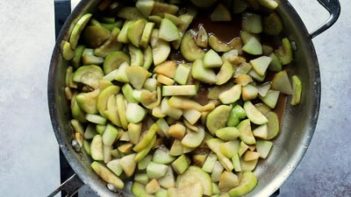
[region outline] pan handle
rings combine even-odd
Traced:
[[[62,196],[69,197],[71,197],[78,192],[79,188],[85,184],[79,179],[78,175],[74,174],[64,182],[55,190],[50,194],[49,193],[48,197],[54,197],[57,193],[62,192],[64,192],[64,196],[62,193]]]
[[[338,19],[339,18],[341,9],[339,0],[318,0],[319,3],[328,11],[330,15],[327,21],[320,27],[316,30],[311,33],[310,34],[311,39],[319,35],[331,27]]]

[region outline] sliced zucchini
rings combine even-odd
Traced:
[[[143,136],[139,142],[135,146],[133,149],[134,151],[138,152],[144,149],[152,140],[156,135],[156,133],[158,129],[158,128],[157,124],[153,124],[149,129]]]
[[[253,135],[256,137],[263,139],[267,139],[268,133],[268,128],[266,124],[262,125],[261,125],[253,130]]]
[[[135,7],[124,7],[118,11],[117,16],[123,19],[130,20],[134,20],[143,19],[144,17],[142,13]]]
[[[214,50],[210,49],[211,50],[207,51],[205,55],[203,60],[204,64],[204,67],[208,68],[221,67],[223,63],[223,62],[221,58]]]
[[[247,53],[253,55],[261,55],[263,52],[262,46],[259,40],[255,37],[251,37],[243,47],[242,50]]]
[[[267,96],[261,97],[261,99],[266,105],[272,109],[274,109],[276,107],[279,97],[280,93],[279,91],[269,90],[266,95]]]
[[[170,188],[175,187],[175,180],[172,168],[170,167],[168,167],[168,169],[166,173],[163,177],[159,179],[159,182],[162,187],[167,189]]]
[[[127,131],[131,142],[134,144],[137,144],[139,140],[141,135],[142,125],[141,123],[137,124],[133,123],[129,123],[128,126],[128,131]]]
[[[262,24],[262,20],[260,15],[252,13],[244,13],[242,17],[242,26],[243,30],[248,32],[257,34],[262,32],[263,29]]]
[[[248,193],[255,188],[255,187],[257,183],[257,179],[255,175],[251,172],[247,171],[248,172],[243,172],[243,173],[240,178],[239,185],[229,191],[229,195],[232,197],[237,197],[242,196]]]
[[[188,185],[199,183],[201,184],[203,190],[203,194],[210,196],[212,193],[212,185],[210,176],[205,172],[198,167],[192,166],[190,166],[182,175],[178,176],[177,180],[177,184],[176,182],[178,188],[183,188],[187,186]],[[193,193],[188,193],[190,196],[197,195],[195,192]]]
[[[258,153],[259,153],[259,157],[263,159],[266,159],[272,148],[273,144],[271,141],[268,141],[258,140],[256,144],[256,148]]]
[[[241,85],[234,85],[233,87],[225,91],[220,94],[219,95],[219,100],[224,104],[229,104],[234,103],[240,99],[242,91],[241,90]]]
[[[179,9],[178,6],[166,3],[156,1],[155,3],[151,14],[156,14],[154,15],[168,13],[170,14],[174,14],[173,15],[177,13]]]
[[[70,43],[66,41],[62,41],[61,45],[61,49],[62,55],[65,60],[70,60],[74,57],[75,53],[75,52],[72,50],[71,45]]]
[[[238,140],[231,140],[233,141],[228,141],[221,144],[220,145],[220,149],[221,153],[229,159],[233,157],[234,155],[234,154],[238,153],[240,144]],[[238,132],[239,134],[239,131]]]
[[[90,20],[92,16],[92,14],[90,13],[88,13],[79,18],[77,22],[74,26],[71,33],[69,40],[70,45],[73,50],[75,49],[78,43],[78,41],[80,37],[81,32],[82,32],[87,24]]]
[[[205,161],[202,166],[202,170],[208,173],[211,173],[212,172],[217,161],[217,157],[216,154],[212,153],[210,153],[207,157]]]
[[[193,38],[192,33],[191,31],[187,31],[184,35],[181,42],[180,49],[181,53],[186,60],[190,61],[194,61],[201,58],[205,55],[205,53],[202,49],[197,46]]]
[[[104,113],[106,109],[108,100],[110,96],[117,94],[120,90],[121,89],[117,86],[112,85],[102,90],[99,95],[97,99],[97,109],[101,115],[105,115]]]
[[[238,37],[233,38],[229,43],[225,43],[219,40],[214,34],[210,34],[209,36],[209,40],[208,41],[211,48],[217,52],[227,52],[233,49],[237,49],[241,48],[241,39]]]
[[[178,29],[176,25],[170,20],[166,18],[163,18],[160,25],[159,34],[159,38],[164,40],[168,42],[174,41],[180,39],[180,37]]]
[[[82,59],[82,63],[86,65],[93,64],[99,65],[103,63],[104,61],[105,60],[101,57],[98,57],[94,55],[94,51],[95,50],[91,49],[86,48],[83,52],[81,59]]]
[[[264,33],[265,33],[269,35],[277,36],[278,35],[282,32],[283,28],[283,24],[278,14],[275,13],[271,13],[269,16],[265,17],[263,21],[264,25]]]
[[[239,179],[234,173],[226,171],[224,171],[220,177],[219,183],[218,185],[221,192],[226,192],[235,187],[239,185]]]
[[[285,94],[290,95],[293,93],[293,89],[289,78],[287,72],[284,70],[275,74],[272,80],[272,89],[277,90]]]
[[[117,131],[119,130],[110,124],[107,124],[106,128],[102,136],[102,138],[103,144],[108,146],[112,146],[112,145],[116,140],[118,136],[119,131]]]
[[[196,45],[203,48],[207,48],[208,44],[208,34],[206,30],[201,23],[200,25],[199,23],[198,27],[198,31],[195,38]]]
[[[174,77],[174,80],[178,83],[182,85],[185,85],[187,82],[189,78],[191,70],[190,66],[187,64],[179,64],[176,69]]]
[[[101,125],[105,125],[107,120],[105,120],[107,119],[99,115],[93,114],[87,114],[85,118],[86,118],[86,120],[92,123]]]
[[[136,168],[136,163],[135,158],[136,154],[130,154],[125,156],[120,159],[120,164],[125,174],[129,177],[133,175]]]
[[[183,174],[188,168],[190,164],[190,160],[184,155],[179,156],[172,164],[172,167],[176,173],[181,174]]]
[[[174,78],[176,70],[177,65],[175,61],[169,60],[170,61],[166,61],[160,64],[155,67],[154,72],[158,74],[161,74],[170,78]]]
[[[279,5],[278,2],[277,2],[274,0],[257,0],[260,5],[271,10],[272,10],[276,9]]]
[[[135,103],[128,103],[127,107],[126,116],[128,122],[133,123],[137,123],[141,122],[144,118],[146,114],[146,110],[142,107],[139,105]]]
[[[248,7],[248,2],[247,4],[246,0],[234,0],[233,3],[233,12],[234,14],[238,14],[244,12]]]
[[[116,69],[119,68],[122,63],[127,62],[129,65],[130,61],[129,56],[123,52],[121,51],[114,51],[116,52],[111,52],[110,54],[106,56],[103,66],[104,73],[107,74]]]
[[[278,135],[280,130],[279,121],[277,114],[274,112],[268,112],[268,113],[264,115],[267,117],[268,121],[267,125],[268,127],[268,131],[267,140],[270,140],[274,138]]]
[[[223,127],[225,128],[218,129],[215,133],[217,137],[223,140],[228,141],[237,139],[240,135],[240,133],[238,129],[234,127]]]
[[[250,101],[246,101],[244,104],[244,108],[248,118],[249,118],[252,123],[259,125],[266,124],[268,121],[266,117],[259,111],[258,110]]]
[[[230,12],[224,5],[220,3],[220,5],[219,3],[211,14],[210,17],[211,21],[216,21],[214,22],[221,21],[230,21],[232,20]]]
[[[232,64],[227,61],[225,61],[222,66],[219,72],[218,72],[216,77],[217,77],[216,85],[222,85],[229,81],[232,78],[235,71],[233,66],[232,65]]]
[[[191,110],[186,110],[183,115],[183,116],[190,124],[194,125],[201,117],[201,112],[198,111],[194,109],[189,109]]]
[[[118,112],[118,115],[120,119],[121,124],[124,129],[127,129],[128,125],[128,123],[126,117],[126,106],[125,101],[123,95],[119,94],[117,94],[116,99],[117,108]]]
[[[168,167],[167,165],[163,164],[156,163],[154,162],[150,162],[147,167],[146,170],[146,172],[149,178],[153,178],[157,179],[163,177],[167,173]]]
[[[97,109],[96,105],[97,101],[97,98],[101,90],[97,89],[91,92],[85,93],[81,93],[76,95],[76,100],[80,108],[87,113],[88,113],[92,114],[97,113]]]
[[[250,120],[248,119],[241,121],[238,126],[238,129],[240,133],[240,139],[246,144],[251,145],[256,143],[256,141],[253,135],[251,128]]]
[[[130,65],[133,66],[143,66],[144,62],[143,63],[144,59],[142,50],[131,45],[128,46],[128,47],[130,58]]]
[[[231,107],[226,105],[220,105],[208,114],[207,118],[206,125],[209,131],[213,134],[215,134],[216,130],[225,127],[227,121],[229,117],[231,109]]]
[[[148,70],[152,64],[153,62],[153,57],[152,50],[150,46],[148,46],[144,51],[144,62],[143,67]]]
[[[128,39],[135,47],[139,47],[141,39],[146,22],[144,19],[139,19],[134,22],[134,23],[129,26],[127,35]]]
[[[283,65],[286,65],[292,62],[293,60],[293,53],[291,44],[288,38],[283,38],[282,41],[282,46],[278,48],[275,52],[275,53],[278,57],[280,61]]]
[[[203,82],[206,83],[212,84],[216,83],[216,75],[213,70],[209,69],[204,67],[203,61],[201,59],[197,59],[193,64],[192,71],[192,76],[193,78]]]
[[[146,80],[149,76],[149,72],[143,67],[137,66],[131,66],[127,68],[126,73],[129,81],[132,86],[137,89],[141,89],[143,86]]]
[[[211,178],[213,182],[218,182],[220,179],[220,177],[224,169],[221,164],[217,161],[216,161],[212,171]],[[213,193],[217,193],[216,192],[213,188],[212,186]]]
[[[95,135],[91,143],[91,156],[94,160],[98,161],[102,161],[104,159],[103,156],[103,143],[101,135]]]
[[[80,67],[74,72],[73,77],[73,81],[75,82],[79,82],[89,86],[95,89],[97,89],[99,86],[99,82],[101,78],[102,80],[103,74],[102,70],[99,66],[93,65],[88,65],[86,66],[82,66]]]
[[[271,64],[269,66],[269,70],[276,72],[278,72],[282,70],[282,64],[279,59],[276,55],[275,53],[271,53],[270,57],[272,58]]]
[[[122,45],[121,43],[117,42],[117,36],[119,35],[120,31],[120,29],[116,27],[117,28],[113,28],[110,38],[102,45],[98,48],[94,49],[94,54],[97,56],[101,57],[105,57],[110,53],[114,51],[117,51],[121,49]]]
[[[245,86],[242,89],[242,99],[245,101],[251,100],[255,99],[258,95],[258,91],[257,87],[249,84]]]
[[[163,86],[162,89],[162,96],[195,96],[197,93],[197,87],[194,85],[175,85],[171,86]]]
[[[106,41],[109,39],[111,34],[109,30],[99,24],[100,25],[95,25],[87,26],[84,31],[82,35],[84,40],[84,43],[86,43],[88,47],[95,48],[96,48],[100,46]]]
[[[302,83],[299,77],[295,75],[293,77],[292,75],[293,88],[293,92],[294,90],[293,96],[291,100],[291,105],[295,105],[299,104],[301,100],[302,88]]]
[[[165,61],[168,57],[170,53],[171,49],[168,42],[166,42],[162,40],[158,39],[154,45],[152,45],[152,46],[153,64],[158,65]]]
[[[201,144],[205,137],[205,130],[202,128],[200,126],[197,132],[195,132],[188,130],[187,133],[181,141],[182,145],[183,145],[190,148],[195,148],[199,146]]]
[[[105,181],[108,183],[112,184],[114,186],[119,189],[123,189],[124,185],[123,181],[112,173],[109,169],[108,169],[102,164],[98,162],[94,161],[91,165],[91,167],[94,171],[97,174]]]
[[[136,3],[136,8],[146,17],[150,15],[153,9],[155,2],[153,1],[138,0]]]
[[[117,41],[121,43],[128,43],[128,30],[130,26],[135,22],[133,21],[125,21],[119,34],[118,33]]]
[[[147,48],[148,45],[152,34],[153,29],[155,25],[155,23],[149,22],[148,21],[145,25],[140,41],[140,45],[145,48]]]
[[[251,64],[253,68],[259,75],[264,76],[265,76],[266,71],[272,60],[272,58],[270,57],[265,56],[261,56],[261,57],[256,58],[250,61]]]
[[[146,184],[145,188],[146,192],[150,194],[154,194],[155,193],[161,189],[159,183],[156,179],[152,179],[149,183]]]

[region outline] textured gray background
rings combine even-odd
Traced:
[[[51,126],[48,113],[46,90],[47,74],[50,57],[54,42],[53,0],[14,0],[8,1],[0,0],[0,44],[1,48],[0,59],[0,196],[45,196],[59,184],[59,172],[58,147]],[[323,197],[336,196],[351,196],[351,149],[349,145],[351,134],[350,118],[351,106],[350,70],[351,62],[351,7],[348,0],[341,0],[343,9],[340,19],[333,28],[313,40],[320,62],[322,78],[322,102],[319,121],[312,143],[303,160],[297,169],[281,189],[281,196],[295,197],[306,196],[319,196]],[[318,5],[316,0],[291,0],[310,30],[314,29],[328,17],[327,13]]]

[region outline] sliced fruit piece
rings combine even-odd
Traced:
[[[219,3],[211,14],[210,17],[211,21],[230,21],[232,20],[231,15],[229,11],[224,5],[220,3],[220,5]]]
[[[190,160],[184,155],[179,156],[172,164],[172,168],[175,169],[173,170],[179,174],[183,174],[188,168],[190,164]]]
[[[120,159],[120,164],[123,170],[128,177],[132,176],[134,173],[136,167],[136,163],[135,158],[136,154],[130,154],[126,156],[125,156]]]
[[[220,94],[219,95],[219,99],[223,104],[227,104],[234,103],[238,100],[240,99],[241,93],[241,85],[234,85],[233,87],[225,91]]]
[[[76,47],[82,31],[83,31],[87,24],[90,20],[92,16],[92,14],[91,13],[87,13],[78,19],[77,23],[75,24],[73,28],[70,36],[69,41],[70,44],[72,49],[74,50]]]
[[[203,191],[203,194],[210,196],[212,193],[212,189],[211,185],[212,185],[210,176],[205,172],[198,167],[192,166],[190,166],[185,173],[177,177],[177,187],[179,188],[183,188],[187,186],[188,185],[193,185],[197,183],[200,183],[202,187]],[[194,193],[187,193],[191,196],[196,195],[195,191]]]
[[[278,57],[280,61],[283,65],[286,65],[292,62],[293,60],[293,53],[291,44],[288,38],[283,38],[282,41],[282,46],[278,48],[275,52],[275,53]]]
[[[97,174],[105,181],[108,183],[112,184],[114,186],[119,189],[123,189],[124,185],[123,181],[112,173],[109,169],[108,169],[102,164],[98,162],[94,161],[91,165],[91,167],[94,171]]]
[[[114,51],[116,52],[112,52],[108,55],[106,57],[103,65],[104,73],[107,74],[114,70],[118,68],[123,64],[121,63],[127,62],[129,65],[130,60],[128,55],[121,51]]]
[[[268,133],[268,128],[266,124],[264,125],[262,125],[258,127],[253,130],[253,135],[256,137],[263,139],[267,139]]]
[[[183,124],[179,123],[178,123],[171,125],[168,130],[169,137],[170,136],[180,140],[183,138],[186,133],[186,128]]]
[[[224,171],[220,177],[219,183],[218,185],[221,192],[226,192],[235,187],[239,185],[239,180],[238,176],[231,172],[225,171]]]
[[[190,124],[194,125],[201,117],[201,112],[198,111],[194,109],[189,109],[191,110],[186,110],[183,115],[183,116]]]
[[[279,97],[280,92],[279,91],[269,90],[266,95],[267,96],[261,97],[260,97],[263,102],[272,109],[274,109],[276,107]]]
[[[117,94],[120,90],[121,89],[117,86],[113,85],[106,88],[101,91],[97,98],[97,104],[96,102],[97,109],[101,115],[105,115],[105,111],[107,107],[107,103],[110,96]]]
[[[129,66],[131,67],[127,67],[126,73],[129,81],[133,87],[137,89],[141,89],[143,87],[145,80],[149,77],[149,73],[145,68],[138,66]]]
[[[274,0],[257,0],[260,5],[264,7],[272,10],[276,9],[279,5],[278,2],[277,2]]]
[[[126,116],[128,122],[133,123],[137,123],[141,122],[144,118],[146,114],[146,110],[142,107],[139,105],[135,103],[128,103],[127,107]]]
[[[278,35],[282,32],[283,28],[283,24],[278,14],[275,13],[271,13],[269,16],[265,17],[263,21],[264,25],[264,33],[265,33],[269,35],[277,36]]]
[[[270,57],[265,56],[261,56],[261,57],[254,59],[250,61],[251,64],[255,70],[259,75],[264,76],[268,67],[270,64],[272,60],[272,58]]]
[[[136,8],[146,17],[150,15],[154,6],[155,2],[153,1],[138,0],[136,3]]]
[[[170,20],[166,18],[163,18],[160,25],[159,34],[159,38],[169,42],[174,41],[180,39],[180,37],[178,29],[176,25]]]
[[[244,101],[252,100],[256,98],[258,95],[258,91],[257,87],[249,84],[243,87],[242,88],[242,97]]]
[[[270,140],[274,138],[278,135],[280,130],[279,121],[277,114],[274,112],[268,112],[268,113],[264,115],[267,117],[268,121],[267,125],[268,127],[268,131],[267,140]]]
[[[212,153],[210,153],[207,157],[205,161],[202,166],[202,170],[206,172],[210,173],[212,172],[217,161],[217,158],[216,154]]]
[[[182,145],[183,145],[190,148],[195,148],[199,146],[202,142],[204,140],[205,134],[205,130],[201,127],[199,127],[198,132],[195,132],[188,130],[187,133],[181,141]]]
[[[259,40],[255,37],[251,37],[243,47],[242,50],[247,53],[253,55],[261,55],[263,52],[262,46]]]
[[[225,127],[227,121],[230,114],[231,108],[230,106],[224,105],[220,105],[208,114],[206,124],[207,127],[210,132],[210,133],[215,134],[216,130]]]
[[[154,162],[150,162],[147,167],[146,170],[146,172],[149,178],[155,178],[157,179],[163,177],[166,173],[168,169],[168,166],[163,164],[159,164]]]
[[[148,47],[144,50],[144,62],[143,67],[147,70],[149,69],[153,62],[153,57],[152,50],[150,46],[146,46]]]
[[[117,41],[123,43],[128,43],[128,30],[130,26],[135,22],[133,21],[125,21],[119,34],[118,33]]]
[[[191,31],[187,31],[184,35],[181,42],[180,49],[181,53],[186,60],[190,61],[194,61],[201,58],[205,55],[205,53],[202,49],[197,46],[193,38],[192,33]]]
[[[302,88],[302,83],[299,77],[295,75],[293,77],[292,75],[293,89],[293,96],[291,100],[291,105],[295,105],[299,104],[301,100]]]
[[[216,77],[217,78],[216,85],[222,85],[229,81],[232,78],[235,71],[233,66],[232,65],[232,64],[227,61],[225,61],[222,66]]]
[[[237,128],[233,127],[223,127],[225,128],[218,129],[215,133],[217,137],[223,140],[228,141],[237,139],[240,135],[239,130]]]
[[[192,76],[193,78],[203,82],[211,84],[216,83],[216,75],[213,70],[209,69],[204,67],[203,61],[201,59],[197,59],[193,64],[192,71]]]
[[[102,79],[103,75],[102,69],[98,66],[94,65],[89,65],[85,66],[82,66],[80,67],[74,72],[73,77],[73,81],[75,82],[79,82],[89,86],[95,89],[97,89],[99,86],[99,80]]]
[[[145,189],[147,193],[152,194],[153,194],[160,190],[160,186],[158,181],[156,179],[152,179],[149,183],[146,184]]]
[[[248,119],[244,119],[246,120],[241,121],[238,126],[238,129],[240,133],[240,139],[247,144],[251,145],[256,143],[256,141],[253,135],[251,128],[250,120]]]
[[[285,94],[291,95],[293,93],[293,89],[289,78],[287,72],[284,70],[275,74],[272,80],[272,89],[277,90]]]
[[[175,180],[172,168],[173,167],[169,166],[167,171],[165,175],[161,178],[159,180],[160,185],[164,188],[168,189],[169,188],[175,187]]]
[[[144,59],[144,56],[142,50],[131,45],[128,46],[128,47],[130,58],[130,65],[133,66],[143,66],[144,62],[143,63]]]
[[[258,140],[256,144],[256,148],[258,153],[259,153],[259,157],[263,159],[266,159],[272,148],[273,144],[271,141],[268,141]]]
[[[239,184],[238,186],[234,188],[229,191],[229,195],[232,197],[237,197],[242,196],[248,193],[255,188],[255,187],[257,183],[257,179],[255,175],[251,172],[243,172],[242,176],[240,177]]]
[[[130,20],[135,20],[144,18],[143,14],[135,7],[123,7],[118,11],[117,16],[123,19]]]
[[[190,66],[187,64],[179,64],[176,69],[174,77],[174,79],[178,84],[185,85],[187,82],[189,78],[191,70]]]
[[[210,49],[211,50],[207,51],[205,55],[203,60],[204,66],[205,67],[207,68],[220,67],[222,66],[223,62],[221,58],[214,50]]]
[[[210,7],[215,3],[216,3],[217,0],[191,0],[192,3],[196,6],[202,8],[206,8]]]
[[[102,161],[104,159],[103,156],[103,143],[101,135],[95,135],[91,143],[91,156],[94,160],[98,161]]]
[[[139,19],[134,22],[134,23],[129,26],[127,36],[128,36],[128,40],[136,47],[139,47],[141,38],[146,22],[144,19]]]
[[[264,124],[268,122],[267,118],[259,111],[257,109],[250,101],[246,101],[244,104],[244,108],[248,118],[250,119],[250,121],[256,124],[260,125]]]

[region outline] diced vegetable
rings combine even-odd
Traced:
[[[272,81],[272,89],[277,90],[285,94],[291,95],[293,93],[293,89],[289,78],[287,72],[284,70],[275,74]]]
[[[149,178],[155,178],[157,179],[162,177],[166,174],[168,167],[167,165],[155,163],[156,162],[150,162],[147,167],[146,170],[147,174]]]
[[[294,91],[293,96],[291,100],[291,105],[295,105],[299,104],[301,100],[302,88],[302,83],[299,77],[295,75],[293,77],[292,75],[293,91]]]
[[[179,34],[178,29],[174,23],[170,20],[166,18],[163,18],[161,22],[159,32],[159,38],[163,39],[164,40],[169,42],[172,41],[178,40],[180,38]]]
[[[206,125],[209,131],[213,134],[219,129],[225,127],[227,121],[229,117],[231,109],[231,107],[226,105],[220,105],[208,114],[207,118]]]
[[[214,10],[211,14],[210,17],[211,21],[230,21],[232,20],[231,15],[228,9],[222,4],[218,4]]]
[[[124,184],[122,180],[116,176],[109,170],[103,165],[101,163],[94,161],[91,165],[92,169],[105,181],[111,184],[116,187],[116,188],[121,189],[124,187]]]
[[[211,179],[209,175],[200,168],[194,166],[190,166],[185,173],[177,177],[177,187],[179,188],[183,188],[187,186],[188,185],[199,183],[201,184],[203,191],[205,195],[211,195],[212,193]],[[193,193],[189,194],[192,195],[192,194]]]
[[[241,177],[238,186],[234,188],[229,191],[229,195],[232,197],[237,197],[242,196],[248,193],[252,190],[253,190],[257,183],[257,179],[255,175],[251,172],[244,172]]]
[[[172,164],[173,169],[179,174],[183,174],[188,168],[190,164],[190,160],[184,155],[182,155],[176,159]]]
[[[268,122],[267,118],[259,111],[257,109],[250,101],[246,101],[244,105],[244,108],[248,118],[254,123],[260,125],[264,124]]]
[[[181,54],[183,55],[186,60],[190,61],[194,61],[201,58],[205,55],[205,53],[202,49],[197,46],[192,36],[192,32],[191,31],[187,31],[184,35],[181,42],[180,49]]]

